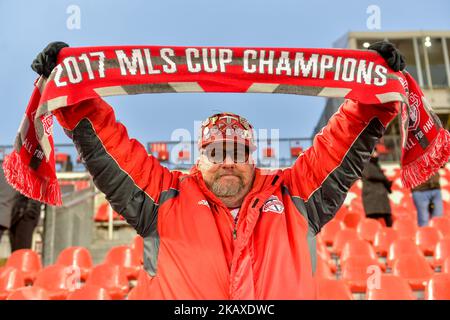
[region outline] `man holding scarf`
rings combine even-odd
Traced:
[[[316,295],[313,277],[315,270],[315,236],[327,222],[331,220],[343,202],[350,187],[358,179],[377,142],[399,111],[399,103],[395,102],[370,106],[351,100],[346,100],[324,129],[315,137],[312,147],[300,155],[291,168],[267,172],[255,167],[251,154],[256,148],[253,136],[253,127],[243,117],[229,113],[216,114],[203,121],[199,143],[200,156],[189,174],[167,170],[135,140],[129,138],[125,126],[116,121],[113,109],[98,97],[53,112],[76,146],[97,187],[104,193],[114,209],[126,219],[144,239],[144,267],[148,274],[147,281],[137,284],[149,299],[314,299]],[[63,43],[51,43],[33,62],[32,68],[41,75],[48,77],[55,66],[58,51],[67,45]],[[405,68],[403,56],[388,42],[379,42],[369,48],[379,52],[395,72]]]

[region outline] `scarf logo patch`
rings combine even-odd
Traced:
[[[409,130],[416,130],[419,124],[420,120],[420,114],[419,110],[420,104],[420,98],[417,94],[413,93],[410,93],[409,98],[410,107],[409,112],[409,120],[410,118],[409,126]]]
[[[262,212],[271,212],[279,214],[282,214],[284,211],[284,207],[283,203],[279,200],[277,196],[273,195],[265,202],[265,203],[263,207],[262,208]]]

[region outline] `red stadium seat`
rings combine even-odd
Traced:
[[[317,300],[352,300],[352,294],[349,288],[345,282],[340,280],[316,279]]]
[[[356,229],[358,225],[364,218],[364,216],[360,213],[354,213],[350,212],[346,214],[343,220],[343,221],[348,229],[349,228]]]
[[[408,281],[413,290],[423,290],[426,284],[433,274],[433,271],[425,258],[422,254],[412,254],[410,255],[403,255],[399,257],[395,261],[392,268],[393,274],[402,277]]]
[[[441,238],[441,235],[435,228],[431,227],[422,227],[417,230],[415,237],[415,241],[424,254],[429,256],[434,254],[434,252],[436,245]]]
[[[375,236],[378,231],[382,230],[382,226],[380,222],[376,220],[372,219],[362,219],[364,220],[360,221],[357,227],[357,231],[360,237],[365,240],[371,243],[372,245],[374,242]]]
[[[450,275],[450,257],[447,257],[444,261],[444,262],[442,266],[442,272],[445,273],[449,273]]]
[[[267,148],[263,148],[263,157],[266,158],[273,158],[275,157],[275,153],[273,148],[271,147],[265,147]]]
[[[409,239],[399,239],[397,240],[396,240],[390,245],[386,261],[388,266],[392,266],[395,260],[404,255],[423,255],[420,249],[415,243],[415,242]]]
[[[293,158],[297,158],[303,151],[303,149],[304,148],[296,146],[298,147],[291,147],[290,149],[291,157]]]
[[[377,255],[372,247],[367,241],[363,240],[349,240],[344,246],[340,258],[340,263],[342,268],[350,257],[363,257],[372,259],[377,261]],[[379,266],[384,268],[381,265]]]
[[[46,290],[42,288],[40,288],[36,286],[31,286],[33,287],[26,287],[18,289],[11,293],[9,295],[6,300],[50,300],[50,297]]]
[[[434,267],[442,267],[444,263],[445,259],[447,259],[450,255],[450,239],[444,239],[439,241],[436,245],[434,252],[434,259],[433,263]]]
[[[130,246],[131,248],[134,252],[139,258],[140,259],[140,263],[142,266],[143,262],[144,244],[142,236],[136,235],[133,240],[133,241]]]
[[[329,265],[328,261],[325,260],[320,257],[317,257],[316,266],[316,272],[314,273],[314,277],[318,279],[333,279],[335,278],[332,273],[330,268]]]
[[[107,291],[107,290],[101,287],[94,285],[86,285],[72,292],[67,296],[67,300],[112,300],[111,297]]]
[[[96,285],[102,287],[107,290],[113,300],[120,300],[125,297],[129,290],[129,285],[126,272],[121,266],[117,265],[105,264],[101,264],[93,268],[89,277],[85,285]]]
[[[0,270],[0,300],[5,300],[10,293],[17,289],[25,286],[25,280],[23,276],[21,271],[15,268],[11,267],[7,267]]]
[[[89,273],[93,266],[91,255],[89,251],[85,248],[81,247],[70,247],[65,249],[59,254],[56,264],[66,266],[71,266],[79,269],[80,273],[81,281],[85,282],[88,277]]]
[[[190,151],[186,150],[181,150],[180,152],[179,150],[178,156],[178,160],[181,161],[189,161],[190,159]]]
[[[375,251],[381,256],[386,257],[389,250],[390,245],[396,240],[399,238],[397,231],[391,228],[384,227],[376,233],[374,239],[374,243],[373,243]]]
[[[430,280],[427,284],[425,288],[425,300],[450,300],[450,274],[434,274]]]
[[[99,222],[105,222],[109,221],[109,208],[110,206],[108,202],[103,202],[99,207],[94,217],[94,221]],[[115,211],[113,209],[113,220],[121,219],[120,218],[121,216]]]
[[[118,265],[124,268],[125,271],[129,280],[133,280],[137,279],[138,273],[141,267],[141,262],[140,258],[136,253],[136,252],[132,250],[130,246],[122,245],[124,246],[119,246],[111,248],[108,252],[103,263],[107,264]]]
[[[436,228],[437,230],[441,232],[442,236],[446,237],[450,237],[450,218],[448,217],[435,217],[431,219],[428,226]]]
[[[400,277],[392,275],[383,274],[380,278],[379,287],[369,287],[367,290],[367,294],[366,299],[369,300],[415,300],[415,297],[407,281]]]
[[[398,231],[399,237],[402,238],[415,239],[415,235],[417,230],[418,230],[417,221],[416,221],[412,219],[403,218],[405,219],[401,219],[394,221],[393,225],[393,229]]]
[[[70,291],[73,291],[80,287],[80,274],[74,268],[55,264],[57,265],[52,265],[45,268],[38,273],[35,280],[34,285],[35,286],[42,288],[46,290],[51,300],[65,300]]]
[[[342,221],[336,220],[334,220],[334,219],[325,224],[320,233],[321,237],[327,246],[329,246],[333,245],[333,242],[336,235],[339,230],[345,229],[345,225]]]
[[[14,251],[8,259],[6,265],[8,267],[13,267],[19,269],[23,274],[24,278],[27,283],[33,282],[35,278],[37,273],[42,269],[41,259],[37,253],[29,249],[19,249],[21,250]]]
[[[344,230],[339,230],[336,234],[333,244],[333,252],[338,255],[340,256],[343,248],[346,243],[351,240],[355,240],[360,239],[355,229],[342,229]]]
[[[317,256],[321,258],[328,263],[330,270],[334,273],[335,273],[337,268],[336,265],[331,257],[330,253],[327,248],[323,243],[321,245],[318,241],[316,245]]]
[[[369,257],[351,257],[347,259],[347,260],[342,269],[342,279],[346,281],[350,288],[352,292],[362,293],[366,292],[368,278],[371,277],[370,272],[374,266],[379,266],[378,261],[373,259]]]

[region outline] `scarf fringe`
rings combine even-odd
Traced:
[[[402,183],[405,188],[413,188],[427,181],[432,175],[438,171],[441,166],[448,162],[450,155],[450,132],[443,128],[441,128],[435,139],[429,146],[423,155],[407,165],[403,166],[401,172],[401,179]]]
[[[50,205],[62,206],[61,192],[57,178],[52,178],[39,176],[27,165],[23,163],[18,153],[15,150],[4,158],[3,168],[7,182],[22,194],[28,197]]]

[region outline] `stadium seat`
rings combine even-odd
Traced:
[[[89,251],[85,248],[81,247],[70,247],[65,249],[59,254],[56,264],[66,266],[71,266],[77,268],[79,268],[80,272],[81,281],[85,282],[89,274],[89,273],[93,266],[91,255]]]
[[[0,300],[5,300],[10,293],[17,289],[25,286],[25,281],[21,271],[15,268],[11,267],[7,267],[0,270]]]
[[[136,253],[136,252],[132,250],[130,246],[122,245],[124,246],[119,246],[111,248],[108,252],[103,263],[107,264],[118,265],[123,267],[126,273],[129,280],[133,280],[137,279],[138,273],[141,267],[141,262],[140,258]]]
[[[341,269],[345,265],[346,261],[351,257],[367,257],[374,260],[377,260],[377,255],[372,247],[367,241],[363,240],[350,240],[344,245],[340,258]],[[384,269],[384,266],[380,265],[381,268]]]
[[[94,221],[99,222],[108,222],[109,220],[109,208],[110,206],[108,202],[105,202],[101,204],[98,209],[94,216]],[[113,209],[113,220],[115,220],[120,219],[120,215],[115,211]]]
[[[405,219],[401,219],[394,221],[392,228],[397,231],[400,238],[402,238],[415,239],[415,235],[418,228],[417,221],[412,219],[404,218]]]
[[[273,148],[271,147],[265,147],[267,148],[263,148],[263,157],[266,158],[273,158],[275,157],[275,153]]]
[[[316,279],[316,284],[317,300],[352,300],[352,294],[349,288],[345,282],[341,280],[320,279]]]
[[[446,258],[447,259],[450,255],[450,239],[443,239],[437,242],[434,252],[434,256],[433,265],[435,268],[444,266],[443,265]]]
[[[334,261],[331,257],[330,253],[324,243],[321,243],[317,242],[316,245],[316,251],[318,256],[328,263],[330,269],[334,274],[336,271],[337,267]]]
[[[68,295],[66,300],[112,300],[111,297],[107,291],[107,290],[101,287],[94,285],[86,285],[72,292]]]
[[[191,156],[190,155],[190,151],[188,150],[182,150],[178,152],[178,160],[181,161],[189,161]]]
[[[436,245],[441,238],[441,236],[440,232],[436,229],[432,227],[421,227],[416,231],[415,240],[417,246],[421,249],[424,254],[424,255],[429,256],[434,255],[434,252]]]
[[[133,240],[133,241],[130,246],[131,248],[134,252],[139,258],[140,260],[140,264],[143,265],[144,244],[142,236],[136,235]]]
[[[295,147],[291,147],[290,150],[291,158],[296,158],[303,152],[303,148],[299,146],[293,146]]]
[[[383,257],[386,257],[388,253],[390,245],[396,240],[399,238],[397,231],[391,228],[384,227],[376,233],[374,238],[374,242],[373,244],[374,248],[377,253],[378,254]]]
[[[450,257],[447,257],[444,261],[443,265],[442,266],[442,270],[441,272],[445,273],[449,273],[450,275]]]
[[[427,284],[425,288],[425,300],[450,300],[450,274],[434,274]]]
[[[346,262],[343,266],[342,271],[342,279],[346,281],[349,286],[351,291],[355,293],[362,293],[366,292],[368,278],[371,277],[371,273],[369,271],[375,266],[379,266],[378,261],[371,258],[363,256],[364,257],[349,257]],[[382,273],[381,269],[378,270]]]
[[[323,259],[319,256],[316,261],[316,272],[314,273],[314,277],[320,279],[333,279],[335,278],[332,273],[330,268],[329,265],[328,261],[327,261]]]
[[[366,299],[369,300],[415,300],[415,297],[407,281],[400,277],[393,275],[383,274],[380,278],[379,287],[368,287]]]
[[[409,255],[402,255],[397,258],[394,263],[392,268],[393,274],[402,277],[408,281],[413,290],[423,290],[426,284],[433,274],[433,271],[425,258],[422,254],[411,254]]]
[[[80,276],[74,268],[56,264],[48,266],[40,271],[37,275],[35,281],[33,285],[42,288],[46,290],[51,300],[64,300],[70,292],[80,287]]]
[[[349,228],[356,229],[359,222],[363,220],[364,218],[364,217],[361,213],[357,213],[349,212],[344,217],[343,221],[347,228]]]
[[[364,220],[360,221],[357,227],[357,231],[360,237],[365,240],[372,244],[374,243],[375,236],[378,231],[382,230],[382,226],[381,223],[374,219],[362,219]]]
[[[320,233],[321,237],[327,246],[332,246],[333,244],[334,239],[336,235],[339,230],[345,229],[345,225],[342,221],[336,220],[333,219],[324,225],[324,227],[322,228]]]
[[[339,230],[336,234],[335,238],[333,242],[333,247],[332,251],[339,256],[340,256],[343,248],[346,243],[351,240],[355,240],[360,239],[358,234],[355,229],[342,229],[344,230]]]
[[[415,254],[423,255],[422,251],[420,249],[415,243],[415,242],[409,239],[403,238],[405,239],[398,239],[396,240],[390,245],[387,257],[386,262],[388,266],[392,267],[393,264],[395,260],[404,255],[408,255]]]
[[[50,297],[45,289],[35,286],[29,287],[31,286],[28,287],[20,288],[9,294],[6,300],[50,300]]]
[[[126,272],[122,267],[118,265],[106,264],[101,264],[93,268],[89,277],[85,285],[96,285],[102,287],[107,290],[113,300],[120,300],[125,297],[129,290],[129,285]]]
[[[21,249],[13,252],[7,261],[6,266],[9,267],[13,267],[19,269],[22,273],[26,283],[31,283],[35,280],[36,275],[42,268],[42,264],[39,255],[35,252],[29,249]]]
[[[446,217],[435,217],[430,220],[429,225],[431,227],[433,227],[440,231],[443,237],[450,237],[450,218]]]

